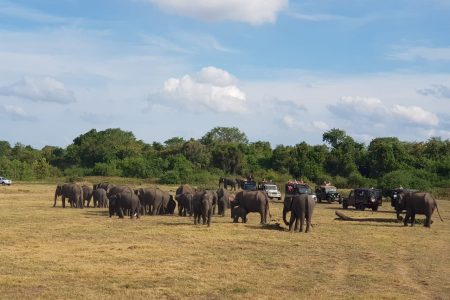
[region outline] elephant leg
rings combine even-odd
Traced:
[[[119,216],[119,218],[123,219],[124,217],[124,213],[122,208],[120,206],[117,210],[117,212]]]
[[[411,226],[412,228],[415,224],[415,212],[412,212],[411,215]]]
[[[430,228],[431,226],[431,214],[427,213],[426,216],[424,227],[426,227]]]
[[[247,213],[244,213],[243,217],[242,220],[243,218],[243,223],[247,223]]]
[[[194,213],[194,225],[197,225],[197,215],[198,214]]]
[[[66,197],[62,196],[62,207],[65,208],[65,198]],[[55,203],[56,205],[56,200]]]
[[[260,220],[261,218],[260,224],[265,224],[264,210],[261,209],[260,212]]]
[[[289,224],[289,231],[292,232],[296,229],[294,227],[295,220],[296,222],[294,215],[291,213]]]
[[[301,212],[300,213],[300,230],[298,231],[303,232],[303,228],[305,220],[305,212],[303,211]]]
[[[307,216],[306,219],[306,228],[305,233],[309,232],[311,229],[311,220],[309,216]]]
[[[292,231],[296,232],[300,230],[299,229],[301,228],[300,222],[300,219],[299,218],[295,218],[295,223],[294,230]]]
[[[408,210],[407,209],[404,220],[403,223],[404,221],[404,226],[407,226],[407,224],[409,220],[409,219],[411,216],[411,212]]]

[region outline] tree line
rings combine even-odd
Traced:
[[[45,146],[41,150],[18,143],[12,147],[7,141],[0,141],[0,175],[17,180],[41,179],[64,176],[75,178],[86,176],[117,176],[143,178],[151,178],[160,183],[170,184],[189,183],[200,184],[215,181],[219,176],[228,175],[239,177],[251,174],[256,178],[265,178],[280,182],[293,178],[307,180],[318,184],[324,181],[330,181],[339,187],[376,186],[385,189],[401,186],[427,190],[433,187],[450,187],[450,141],[435,137],[431,138],[425,142],[404,142],[395,137],[374,138],[368,145],[356,141],[344,131],[339,129],[332,129],[323,133],[323,145],[309,145],[304,141],[292,146],[277,145],[273,149],[269,142],[263,141],[250,142],[245,134],[235,127],[215,127],[199,139],[186,140],[180,137],[173,137],[162,143],[154,142],[150,144],[136,138],[133,133],[116,128],[99,131],[93,129],[75,138],[68,147]]]

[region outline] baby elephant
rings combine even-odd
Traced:
[[[303,225],[306,218],[306,228],[305,232],[308,232],[312,226],[311,223],[313,212],[315,206],[315,202],[314,198],[310,195],[305,194],[301,194],[293,197],[285,197],[284,203],[283,214],[283,219],[286,225],[289,225],[289,231],[295,231],[299,230],[301,233],[303,230]],[[288,211],[291,211],[290,221],[287,223],[286,216]],[[295,222],[295,228],[293,227]]]
[[[232,219],[233,217],[233,222],[238,224],[239,218],[241,218],[243,224],[247,222],[247,211],[243,208],[239,206],[236,206],[232,209],[231,214]]]

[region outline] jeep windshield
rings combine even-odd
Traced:
[[[337,191],[337,188],[333,186],[329,186],[325,187],[325,192],[328,193],[333,193]]]
[[[269,191],[269,190],[273,191],[271,190],[275,191],[277,190],[277,186],[275,185],[267,185],[267,183],[264,187],[264,189]]]

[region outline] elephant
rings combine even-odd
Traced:
[[[284,201],[283,212],[283,220],[286,225],[289,225],[290,232],[299,230],[299,232],[303,232],[303,226],[306,217],[306,228],[305,232],[309,232],[312,225],[311,226],[312,217],[315,205],[315,200],[312,195],[304,194],[300,194],[292,197],[285,197]],[[289,211],[291,212],[290,221],[287,223],[286,216]],[[295,228],[293,227],[295,222]]]
[[[397,217],[399,218],[401,211],[406,210],[406,214],[403,222],[406,227],[410,217],[411,219],[411,226],[414,226],[416,214],[421,214],[426,216],[424,227],[431,227],[431,217],[435,209],[435,207],[442,222],[443,221],[438,209],[436,201],[433,196],[429,193],[421,192],[408,192],[404,193],[400,193],[398,196],[398,202],[396,208]]]
[[[93,190],[95,190],[99,188],[102,188],[103,189],[108,193],[110,189],[111,189],[116,185],[111,184],[106,182],[107,183],[102,183],[94,184],[93,186]]]
[[[97,207],[103,207],[105,208],[109,206],[109,200],[108,200],[106,191],[102,188],[98,188],[94,190],[93,190],[92,194],[93,196],[93,200],[94,208]]]
[[[190,186],[191,185],[185,184],[180,186],[179,186],[176,191],[176,195],[187,193],[195,194],[193,193],[195,193],[195,189]]]
[[[217,190],[217,194],[218,198],[217,200],[218,214],[224,216],[225,216],[225,213],[226,209],[230,207],[229,196],[229,191],[222,187]]]
[[[82,185],[83,193],[83,201],[84,206],[85,206],[89,207],[90,205],[91,200],[93,195],[93,188],[90,188],[92,187],[86,185]],[[87,202],[87,206],[86,204]]]
[[[173,198],[173,196],[170,196],[170,198],[167,204],[167,206],[165,210],[165,214],[168,214],[173,215],[176,207],[176,202]]]
[[[58,184],[55,191],[54,202],[53,207],[57,206],[56,205],[56,201],[58,196],[62,196],[62,207],[65,208],[65,198],[69,198],[68,199],[69,202],[72,207],[76,207],[83,208],[83,190],[80,185],[79,185],[75,183],[66,183],[62,184]]]
[[[200,222],[200,217],[202,217],[203,225],[207,225],[209,227],[211,222],[212,208],[213,194],[209,191],[199,191],[194,194],[193,201],[194,224],[195,225]]]
[[[247,216],[246,218],[247,213],[245,209],[239,206],[235,206],[232,210],[231,214],[234,223],[238,223],[239,218],[241,218],[243,224],[247,222]]]
[[[173,198],[174,197],[167,192],[168,191],[163,191],[163,196],[162,203],[159,210],[159,214],[162,215],[166,214],[167,213],[169,202],[172,206],[175,203],[176,206],[175,200],[174,202]],[[173,215],[173,211],[175,208],[174,206],[173,208],[172,213]]]
[[[192,202],[194,194],[192,193],[185,193],[181,194],[177,194],[175,198],[177,200],[178,204],[178,208],[179,216],[185,216],[187,215],[192,216],[193,213]]]
[[[116,212],[119,218],[124,218],[124,209],[129,211],[130,218],[134,218],[136,216],[138,219],[140,215],[140,201],[138,196],[134,192],[131,188],[127,188],[129,189],[124,189],[120,192],[116,193],[109,198],[109,213],[111,218]]]
[[[237,184],[235,179],[229,178],[220,177],[219,182],[219,187],[220,189],[222,183],[225,189],[229,189],[228,188],[229,185],[231,190],[236,190],[236,186]]]
[[[159,214],[164,207],[166,207],[170,197],[165,197],[164,192],[158,188],[141,188],[135,191],[140,200],[141,206],[143,206],[144,213],[147,214],[155,215]]]
[[[213,190],[207,190],[208,192],[212,194],[212,213],[214,216],[218,202],[218,196],[217,191]]]
[[[268,214],[270,217],[269,204],[269,200],[268,196],[265,192],[261,191],[239,191],[236,195],[231,208],[234,209],[234,207],[239,206],[246,211],[246,215],[250,212],[259,212],[261,217],[260,224],[266,224]]]

